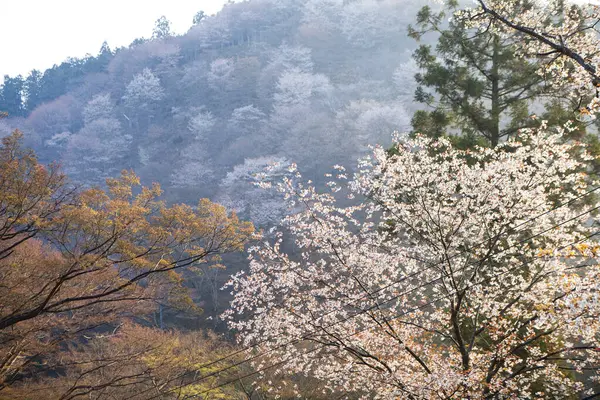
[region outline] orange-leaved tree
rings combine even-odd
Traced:
[[[201,398],[220,399],[244,399],[244,394],[233,386],[216,387],[238,375],[238,371],[232,368],[216,375],[221,368],[230,367],[237,359],[215,364],[215,360],[234,351],[233,347],[213,333],[166,331],[141,326],[137,324],[125,323],[115,331],[97,336],[84,345],[74,342],[68,343],[53,363],[54,368],[61,371],[59,377],[43,375],[36,379],[30,379],[19,385],[15,385],[0,393],[16,400],[36,398],[68,400],[80,398],[149,400],[154,399],[186,399],[215,388]]]
[[[161,194],[160,186],[143,187],[135,173],[124,171],[120,177],[107,180],[107,188],[78,189],[71,186],[59,167],[40,165],[32,151],[21,148],[22,133],[16,132],[2,140],[0,147],[0,392],[11,393],[30,377],[42,371],[63,376],[71,376],[60,360],[60,351],[76,344],[81,345],[100,332],[117,327],[124,321],[152,311],[159,297],[186,299],[181,272],[187,269],[218,262],[222,253],[241,250],[254,233],[252,224],[241,221],[223,207],[204,199],[195,207],[180,204],[169,206],[158,199]]]

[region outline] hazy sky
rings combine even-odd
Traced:
[[[193,17],[197,11],[201,10],[210,15],[218,12],[227,0],[27,0],[0,0],[0,83],[5,74],[14,75],[21,74],[25,75],[33,68],[42,70],[60,62],[69,57],[80,57],[88,53],[96,55],[105,39],[112,48],[127,45],[138,37],[150,37],[156,19],[164,15],[171,21],[173,30],[177,33],[183,33],[191,26]]]

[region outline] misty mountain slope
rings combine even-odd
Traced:
[[[98,56],[71,60],[42,73],[34,71],[22,84],[27,100],[20,108],[12,106],[13,117],[0,126],[1,135],[18,126],[26,131],[28,139],[44,161],[58,159],[73,179],[88,183],[98,183],[126,168],[134,169],[145,182],[157,181],[168,191],[171,200],[195,202],[198,197],[209,197],[223,202],[261,225],[275,222],[284,211],[271,194],[255,189],[256,175],[272,164],[272,177],[282,176],[290,162],[297,163],[308,178],[319,181],[333,164],[350,165],[374,143],[388,143],[393,130],[405,131],[409,126],[413,103],[415,65],[409,57],[417,44],[405,34],[423,2],[415,0],[254,0],[226,5],[217,15],[202,19],[184,35],[174,37],[165,26],[157,27],[153,39],[138,39],[128,47],[112,51],[105,45]]]

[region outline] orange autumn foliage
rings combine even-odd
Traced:
[[[107,188],[78,189],[72,186],[57,165],[42,166],[32,152],[21,148],[22,133],[16,132],[2,140],[0,147],[0,397],[40,371],[55,371],[60,364],[61,351],[92,332],[116,326],[124,320],[153,311],[158,297],[186,298],[181,272],[188,268],[220,262],[220,254],[242,250],[254,233],[252,223],[244,222],[221,206],[204,199],[195,207],[184,205],[167,205],[158,198],[162,193],[158,184],[143,188],[134,172],[124,171],[120,177],[107,180]]]

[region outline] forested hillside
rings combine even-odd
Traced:
[[[249,0],[228,3],[214,16],[198,10],[187,33],[176,36],[165,16],[156,20],[152,36],[114,50],[105,42],[98,53],[23,76],[5,77],[0,89],[0,400],[220,399],[259,400],[303,398],[309,400],[591,399],[600,397],[600,137],[600,6],[560,0],[535,1],[493,0],[424,2],[417,0]]]
[[[72,178],[87,184],[102,183],[125,168],[135,170],[146,183],[158,181],[167,189],[171,200],[194,202],[199,197],[210,197],[236,210],[259,225],[273,224],[282,216],[281,204],[264,191],[253,188],[253,177],[271,163],[278,163],[280,174],[291,161],[297,163],[307,175],[319,181],[330,166],[339,163],[350,164],[373,143],[389,143],[393,130],[405,131],[409,128],[416,67],[410,56],[417,43],[406,34],[422,3],[416,0],[304,1],[255,0],[228,4],[214,17],[199,12],[186,35],[172,36],[167,19],[158,19],[152,38],[135,40],[128,48],[112,49],[105,43],[97,56],[69,60],[46,71],[33,71],[26,77],[5,77],[0,97],[0,108],[12,116],[0,129],[4,136],[17,126],[25,132],[27,141],[44,161],[59,160]]]

